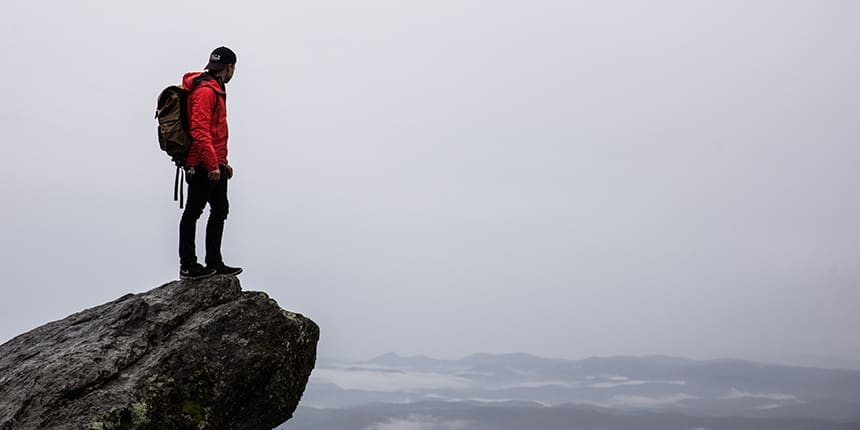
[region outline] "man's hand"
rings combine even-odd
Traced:
[[[227,164],[226,163],[225,167],[227,178],[230,179],[233,177],[233,169],[231,165]]]
[[[208,177],[210,181],[214,182],[218,182],[220,179],[220,169],[216,169],[216,170],[208,172]]]

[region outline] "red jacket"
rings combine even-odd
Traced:
[[[189,72],[184,75],[182,83],[184,88],[190,92],[187,103],[190,131],[192,142],[185,164],[188,167],[194,167],[200,164],[204,165],[208,172],[217,171],[219,164],[227,164],[228,149],[227,151],[228,131],[226,109],[226,91],[216,79],[202,79],[196,87],[193,80],[202,74],[201,72]]]

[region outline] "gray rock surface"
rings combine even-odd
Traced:
[[[42,326],[0,345],[0,429],[272,429],[291,417],[299,402],[315,362],[319,327],[307,317],[281,309],[276,302],[262,292],[243,292],[236,277],[216,276],[205,280],[172,282],[142,294],[129,294],[116,300]]]

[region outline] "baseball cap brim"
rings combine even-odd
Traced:
[[[205,69],[210,71],[217,72],[222,70],[226,68],[227,65],[223,63],[217,62],[210,62],[206,65]]]

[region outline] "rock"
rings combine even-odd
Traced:
[[[111,302],[45,325],[23,334],[0,346],[0,429],[267,429],[272,429],[290,418],[298,405],[315,362],[319,327],[307,317],[281,309],[276,302],[262,292],[243,292],[236,277],[216,276],[202,281],[175,281],[141,294],[129,294]]]

